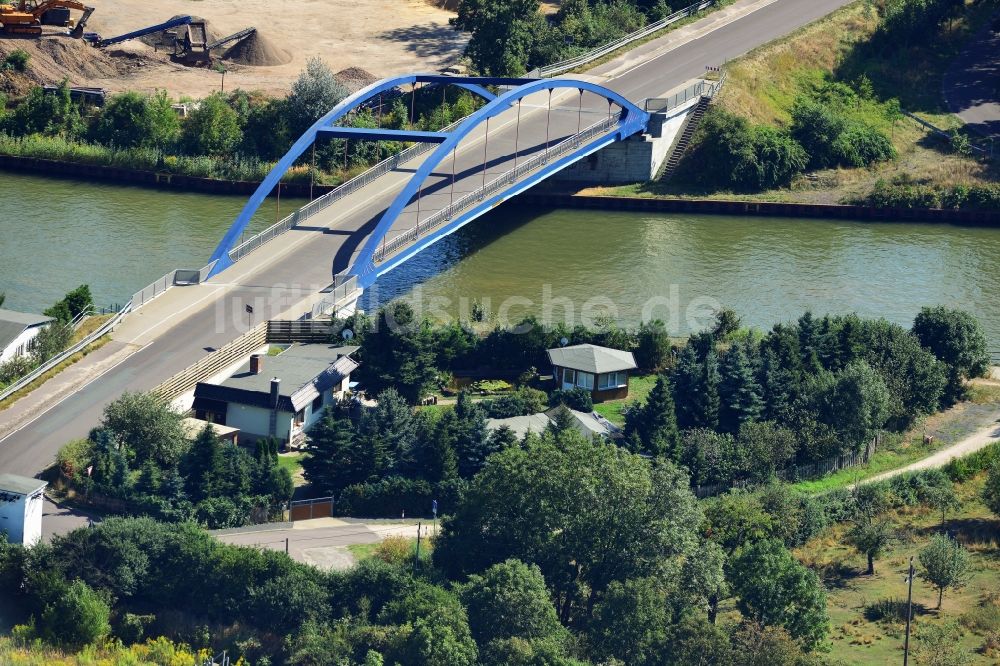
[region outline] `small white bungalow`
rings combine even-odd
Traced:
[[[30,353],[32,341],[44,327],[55,319],[47,316],[0,309],[0,363],[6,362],[13,359]]]
[[[47,484],[37,479],[4,473],[0,475],[0,533],[5,533],[9,542],[32,547],[42,538],[42,520],[44,500],[43,491]]]

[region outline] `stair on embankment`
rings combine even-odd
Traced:
[[[689,115],[682,130],[679,134],[670,150],[669,157],[664,162],[659,172],[654,180],[658,182],[666,182],[672,177],[689,145],[694,134],[711,101],[709,97],[703,96]]]

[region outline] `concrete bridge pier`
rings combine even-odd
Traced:
[[[645,132],[634,135],[625,140],[613,143],[552,176],[551,180],[556,181],[604,185],[627,184],[654,180],[667,159],[681,134],[688,118],[694,112],[703,97],[696,95],[681,104],[663,112],[652,112]]]

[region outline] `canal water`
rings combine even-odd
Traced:
[[[704,325],[714,307],[733,307],[747,323],[765,328],[811,309],[815,314],[855,312],[908,325],[922,305],[943,304],[970,310],[983,322],[993,348],[1000,348],[1000,277],[994,267],[1000,252],[1000,230],[942,225],[563,210],[539,212],[507,205],[463,229],[382,278],[362,304],[369,309],[393,297],[407,297],[427,315],[444,320],[468,314],[476,301],[502,321],[515,321],[530,313],[550,323],[596,323],[607,315],[629,326],[653,317],[666,321],[672,333],[681,336]],[[7,293],[7,308],[39,312],[78,284],[89,282],[99,305],[125,301],[133,292],[175,267],[200,268],[246,199],[240,197],[188,194],[4,173],[0,177],[0,290]],[[267,205],[254,224],[259,228],[274,221],[275,210]],[[283,215],[297,202],[283,201]]]

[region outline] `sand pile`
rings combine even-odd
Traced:
[[[11,40],[0,40],[0,59],[4,58],[10,51],[19,48],[29,52],[30,58],[26,77],[37,84],[55,84],[67,77],[71,84],[82,85],[87,79],[117,76],[120,72],[118,67],[110,55],[102,50],[92,47],[81,40],[60,35],[48,36],[34,40],[23,39]]]
[[[377,81],[378,77],[363,69],[356,67],[350,67],[337,72],[334,76],[336,80],[344,86],[351,94]]]
[[[278,46],[271,41],[258,30],[229,48],[222,55],[223,59],[239,64],[254,66],[274,66],[288,64],[292,59],[292,54]]]
[[[185,25],[180,25],[167,30],[148,34],[136,39],[150,46],[172,49],[174,40],[171,34],[179,36],[184,34],[185,29]],[[222,36],[217,33],[209,22],[200,17],[192,16],[193,22],[204,22],[207,39],[209,43]],[[192,34],[195,38],[200,37],[200,31],[193,31]],[[185,15],[174,15],[169,20],[180,18]],[[130,30],[138,30],[145,26],[139,25]],[[151,21],[148,25],[164,22],[166,21]],[[116,35],[101,35],[104,37],[111,37]]]

